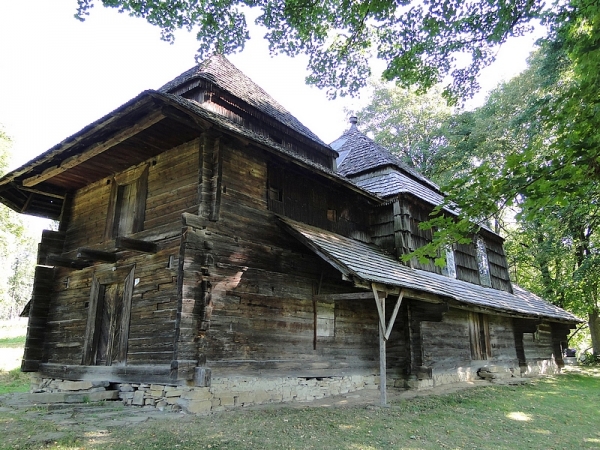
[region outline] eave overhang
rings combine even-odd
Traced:
[[[175,95],[151,91],[144,92],[107,115],[89,125],[24,165],[0,178],[0,202],[18,212],[56,220],[60,218],[67,195],[76,190],[146,160],[180,144],[190,141],[209,129],[241,139],[342,184],[376,202],[381,202],[380,198],[362,189],[346,179],[274,142],[267,136],[262,135],[218,114],[203,108],[197,103]]]

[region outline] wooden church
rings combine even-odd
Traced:
[[[475,378],[482,366],[504,377],[558,370],[562,365],[562,347],[578,318],[511,283],[501,237],[485,227],[467,244],[448,249],[448,268],[443,271],[432,264],[402,263],[399,257],[430,241],[431,235],[418,226],[444,198],[438,187],[360,132],[353,118],[348,131],[328,146],[222,56],[216,55],[155,91],[146,91],[0,179],[0,201],[17,212],[58,220],[58,231],[43,231],[31,300],[27,308],[29,323],[22,369],[48,380],[88,380],[108,382],[110,387],[129,384],[139,389],[148,384],[184,388],[184,393],[203,388],[211,407],[310,398],[367,387],[385,389],[386,383],[401,387],[423,387]],[[235,400],[218,400],[219,392],[239,392]]]

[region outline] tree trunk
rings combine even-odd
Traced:
[[[588,321],[591,337],[594,355],[600,355],[600,309],[595,308],[588,314]]]

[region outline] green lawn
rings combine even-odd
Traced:
[[[329,408],[291,408],[283,406],[252,410],[240,410],[200,417],[186,416],[174,421],[151,421],[127,427],[110,428],[106,433],[89,435],[70,426],[69,437],[43,448],[66,449],[174,449],[337,449],[360,450],[387,449],[563,449],[600,448],[600,369],[588,368],[581,372],[540,379],[524,386],[494,386],[470,389],[447,395],[421,397],[395,402],[388,408],[365,406]],[[25,412],[15,413],[0,412],[0,448],[27,448],[27,435],[48,427],[48,422],[33,418]],[[3,446],[3,442],[10,442],[11,447]]]
[[[27,324],[27,320],[18,319],[11,321],[0,321],[0,395],[9,392],[27,392],[30,387],[29,376],[20,372],[20,362],[23,352]]]

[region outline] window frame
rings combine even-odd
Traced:
[[[146,202],[148,187],[148,182],[149,164],[144,165],[131,169],[116,175],[110,180],[111,184],[111,190],[105,235],[105,239],[113,239],[117,237],[127,236],[143,230],[145,216]],[[132,205],[129,201],[126,206],[133,208],[133,218],[131,224],[131,229],[125,230],[120,230],[120,219],[125,205],[121,203],[122,197],[119,195],[126,186],[135,186],[135,198]]]

